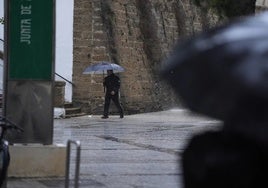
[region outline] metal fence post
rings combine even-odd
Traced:
[[[67,152],[66,165],[65,184],[65,188],[69,188],[69,184],[70,164],[71,146],[71,144],[77,145],[76,146],[76,157],[75,172],[74,187],[77,188],[79,187],[79,180],[80,162],[81,149],[81,145],[80,141],[68,140],[67,145]]]

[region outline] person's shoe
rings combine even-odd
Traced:
[[[120,118],[124,118],[124,114],[120,114]]]
[[[100,117],[103,119],[106,119],[110,117],[104,115],[105,116]]]

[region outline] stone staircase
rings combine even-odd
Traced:
[[[81,107],[74,106],[73,103],[69,102],[66,102],[64,98],[65,92],[65,85],[66,85],[65,81],[55,81],[55,90],[54,103],[54,107],[64,108],[65,112],[65,118],[75,117],[80,116],[86,115],[86,114],[82,112]]]
[[[69,118],[74,117],[83,116],[87,114],[83,112],[82,113],[81,107],[76,107],[72,104],[74,103],[67,102],[66,101],[64,105],[65,113],[65,118]]]

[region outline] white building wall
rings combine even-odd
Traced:
[[[73,57],[73,18],[74,0],[56,0],[56,50],[55,55],[56,53],[55,59],[56,63],[55,64],[55,72],[57,73],[71,82],[72,82]],[[65,93],[65,101],[71,102],[72,100],[72,84],[66,82]],[[56,75],[55,80],[63,80],[63,79],[57,76]]]

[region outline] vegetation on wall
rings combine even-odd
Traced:
[[[4,24],[4,18],[2,16],[0,19],[0,24]]]
[[[253,14],[255,13],[255,8],[256,0],[192,0],[196,5],[205,9],[211,9],[215,11],[220,17],[226,17],[231,18]]]
[[[150,89],[149,94],[153,103],[153,105],[147,106],[147,110],[150,109],[149,111],[156,111],[170,108],[172,106],[177,106],[179,103],[176,97],[171,97],[174,96],[173,91],[168,84],[161,79],[159,73],[161,66],[161,62],[163,61],[164,51],[164,46],[162,42],[167,42],[165,41],[160,41],[163,39],[167,39],[167,32],[165,22],[167,19],[164,14],[167,10],[166,5],[163,1],[158,1],[136,0],[136,6],[138,10],[139,22],[138,26],[141,33],[140,34],[139,38],[143,43],[143,47],[144,55],[146,55],[146,59],[144,63],[146,63],[147,70],[150,75],[151,88]],[[159,29],[162,29],[160,33]],[[158,15],[159,17],[155,16]]]
[[[159,49],[161,45],[158,39],[157,32],[158,28],[157,27],[157,23],[156,19],[153,15],[152,10],[153,10],[153,6],[150,1],[138,0],[136,2],[136,3],[139,10],[140,21],[139,25],[141,33],[141,39],[143,40],[144,44],[143,48],[147,57],[150,62],[153,72],[156,64],[157,65],[159,61],[160,63],[161,55],[161,50]]]
[[[118,55],[117,50],[115,46],[115,33],[114,29],[116,24],[115,15],[115,14],[112,8],[111,7],[111,1],[107,0],[102,0],[100,1],[101,7],[101,15],[104,25],[105,29],[107,32],[108,41],[109,49],[110,56],[113,63],[119,64],[118,58],[117,55]]]

